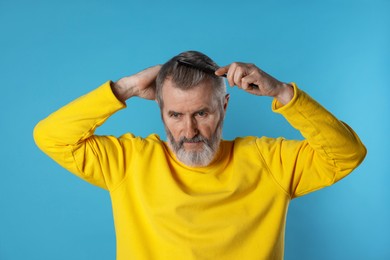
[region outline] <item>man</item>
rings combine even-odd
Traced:
[[[36,126],[34,134],[36,142],[41,149],[60,164],[88,182],[109,190],[112,202],[117,241],[117,259],[282,259],[283,255],[286,214],[290,200],[334,183],[344,177],[360,164],[366,153],[365,148],[351,128],[337,119],[293,84],[281,83],[252,64],[236,63],[217,69],[214,74],[191,64],[199,64],[216,68],[216,64],[202,53],[191,51],[179,54],[162,66],[155,66],[128,77],[123,78],[114,83],[109,81],[97,89],[67,105],[51,115]],[[229,99],[221,76],[225,74],[230,86],[234,85],[251,94],[274,97],[272,110],[281,114],[306,137],[304,141],[286,140],[282,138],[251,137],[237,138],[232,141],[221,140],[222,125]],[[125,107],[125,101],[135,96],[158,101],[168,138],[166,143],[154,134],[144,138],[126,134],[119,138],[111,136],[95,136],[93,131],[116,111]],[[190,65],[182,62],[190,60]]]

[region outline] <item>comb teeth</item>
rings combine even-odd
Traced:
[[[177,59],[177,62],[180,64],[196,69],[215,76],[215,71],[219,68],[217,68],[213,65],[203,61],[201,65],[199,62],[191,62],[187,60],[183,59]],[[259,88],[256,84],[252,83],[251,82],[250,86],[254,88]],[[228,75],[224,74],[220,76],[226,78],[227,76]]]
[[[186,66],[202,71],[209,74],[215,75],[215,70],[214,66],[211,65],[207,63],[198,64],[200,63],[190,62],[186,60],[180,59],[176,61],[177,62]]]

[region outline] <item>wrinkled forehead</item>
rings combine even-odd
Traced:
[[[168,78],[165,81],[162,87],[162,94],[161,98],[163,99],[164,107],[168,109],[174,107],[182,107],[180,108],[190,107],[194,108],[198,107],[202,107],[215,108],[216,104],[212,89],[213,85],[211,81],[207,80],[203,81],[197,85],[189,87],[178,86],[172,79]]]
[[[199,74],[199,77],[193,77],[194,74],[192,74],[192,77],[185,77],[185,75],[181,75],[180,77],[174,77],[173,75],[167,76],[162,85],[162,90],[166,86],[167,86],[182,90],[188,90],[197,89],[204,86],[208,88],[212,91],[214,82],[213,82],[212,78],[200,76],[203,74]]]

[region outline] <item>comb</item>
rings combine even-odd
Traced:
[[[218,68],[214,66],[214,65],[207,62],[199,62],[195,60],[193,60],[189,61],[182,58],[177,60],[178,63],[195,69],[205,72],[205,73],[215,75],[215,72]],[[259,87],[255,84],[251,83],[250,86],[252,86],[253,88],[257,88]],[[220,76],[226,78],[227,76],[228,75],[224,74]]]

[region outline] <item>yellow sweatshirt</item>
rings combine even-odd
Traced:
[[[281,114],[305,137],[304,141],[286,140],[282,138],[251,137],[239,138],[232,141],[222,141],[216,160],[207,167],[192,168],[182,164],[157,135],[151,135],[146,138],[136,137],[130,133],[119,137],[94,135],[94,130],[116,111],[125,107],[113,94],[108,81],[102,86],[67,105],[40,122],[35,128],[34,135],[37,145],[47,154],[61,165],[86,181],[108,190],[111,196],[117,241],[117,260],[142,259],[208,259],[219,260],[283,259],[285,225],[287,208],[291,199],[332,184],[344,177],[360,164],[366,153],[365,148],[351,128],[341,122],[294,85],[295,96],[291,102],[283,107],[274,99],[273,110]]]

